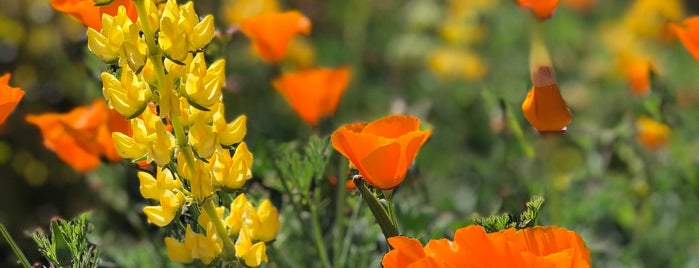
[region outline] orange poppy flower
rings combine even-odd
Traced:
[[[309,35],[311,31],[311,24],[310,20],[298,11],[290,11],[281,13],[271,13],[261,14],[244,20],[240,25],[241,31],[252,40],[256,49],[264,59],[270,62],[275,62],[281,60],[284,56],[288,45],[290,41],[295,35],[300,34]]]
[[[419,131],[420,120],[414,117],[402,115],[393,115],[382,118],[370,123],[357,123],[345,125],[334,132],[331,137],[334,148],[347,158],[369,184],[376,188],[384,190],[392,189],[402,182],[408,169],[422,146],[432,133],[428,131]]]
[[[699,16],[696,16],[683,20],[683,25],[671,23],[670,27],[676,34],[680,40],[696,60],[699,60]]]
[[[521,230],[509,229],[494,233],[487,234],[482,227],[471,225],[457,230],[453,242],[446,239],[432,240],[423,248],[418,240],[398,235],[387,239],[393,249],[384,256],[382,263],[384,268],[423,267],[514,267],[589,267],[591,263],[589,249],[584,246],[584,242],[578,234],[572,231],[556,227],[534,227]]]
[[[669,144],[670,129],[667,125],[653,120],[653,119],[643,116],[636,119],[637,139],[641,145],[650,150],[656,150],[665,147]]]
[[[79,172],[87,172],[99,166],[100,162],[100,156],[104,156],[111,161],[115,162],[121,159],[117,153],[111,135],[113,131],[120,131],[130,132],[130,127],[125,118],[117,113],[108,109],[104,100],[96,100],[89,106],[78,107],[65,114],[51,113],[36,115],[26,115],[26,121],[39,127],[43,137],[45,146],[56,153],[58,157]]]
[[[517,0],[517,2],[521,7],[525,8],[530,9],[539,20],[544,20],[548,19],[553,16],[553,14],[560,0]]]
[[[302,120],[311,126],[316,126],[322,117],[332,115],[335,111],[341,96],[346,88],[350,78],[350,72],[348,68],[329,69],[319,68],[309,69],[285,74],[273,81],[273,85],[278,92],[286,99]]]
[[[0,124],[4,124],[5,121],[11,112],[12,112],[24,95],[24,91],[22,89],[9,86],[9,81],[11,77],[11,74],[7,73],[0,77]]]
[[[126,8],[128,17],[134,22],[136,22],[137,16],[137,10],[132,0],[116,0],[104,6],[96,6],[94,0],[51,0],[51,6],[56,10],[68,14],[81,21],[86,26],[94,29],[100,31],[102,27],[102,14],[108,14],[114,16],[116,16],[119,6],[125,6]]]

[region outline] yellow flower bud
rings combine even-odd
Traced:
[[[249,231],[245,228],[241,229],[241,230],[237,240],[235,246],[236,255],[244,260],[246,265],[251,267],[255,267],[260,266],[262,262],[269,262],[266,253],[266,246],[264,242],[258,242],[253,245],[249,235]]]
[[[201,200],[210,196],[213,194],[213,188],[212,177],[210,173],[203,166],[198,160],[195,164],[195,168],[192,175],[190,179],[191,192],[192,196]]]
[[[190,104],[199,109],[207,111],[215,104],[221,101],[221,88],[225,81],[225,76],[224,72],[225,62],[224,60],[219,60],[215,62],[207,69],[205,63],[203,53],[198,53],[189,65],[189,72],[186,77],[184,94]]]
[[[220,144],[225,145],[230,145],[238,143],[242,141],[246,134],[246,116],[242,115],[237,118],[232,122],[228,124],[225,124],[225,121],[222,116],[218,117],[214,114],[214,120],[216,123],[218,129],[219,140]]]
[[[200,157],[205,158],[210,158],[218,146],[217,135],[213,132],[214,130],[213,126],[209,125],[202,120],[195,120],[193,124],[190,128],[188,135],[190,143]]]
[[[188,51],[186,33],[182,31],[177,29],[178,25],[176,25],[176,19],[174,20],[168,17],[163,17],[160,22],[160,32],[158,38],[158,43],[161,48],[170,59],[180,62],[184,61],[187,55]]]
[[[256,211],[254,207],[250,204],[245,194],[243,193],[237,196],[231,203],[230,208],[230,213],[228,217],[224,220],[225,224],[229,227],[229,234],[234,235],[239,233],[247,216],[256,216]]]
[[[187,225],[187,229],[185,235],[184,246],[190,253],[193,258],[199,258],[203,263],[208,265],[210,263],[219,255],[221,251],[221,247],[215,239],[214,241],[213,236],[206,236],[193,232],[190,225]]]
[[[147,221],[156,225],[160,227],[163,227],[169,224],[173,220],[177,210],[172,208],[168,208],[161,206],[147,206],[143,208],[143,211],[147,217]]]
[[[170,237],[166,237],[164,241],[166,247],[168,258],[172,261],[180,263],[187,264],[191,263],[193,260],[191,253],[184,245],[175,239]]]
[[[253,157],[243,141],[236,149],[232,158],[227,150],[221,150],[217,151],[214,160],[210,162],[211,169],[213,172],[216,183],[231,189],[238,189],[242,187],[249,178],[253,177],[250,169],[253,163]]]
[[[155,161],[157,166],[162,167],[170,163],[175,147],[175,139],[173,135],[165,129],[163,122],[159,120],[155,122],[155,139],[148,143],[148,148],[147,146],[149,160]]]
[[[272,205],[270,201],[266,199],[258,206],[257,213],[261,224],[251,231],[253,231],[253,239],[262,241],[267,242],[275,239],[278,232],[280,228],[280,224],[278,212],[276,208]]]
[[[188,35],[189,41],[189,46],[191,50],[198,50],[202,48],[208,44],[213,39],[215,32],[213,17],[214,16],[208,15],[196,25],[192,31],[190,35]]]
[[[147,199],[158,199],[160,194],[158,187],[158,183],[154,177],[150,173],[141,171],[137,175],[139,179],[140,184],[139,189],[142,196]]]
[[[145,155],[147,152],[146,146],[144,144],[138,143],[132,138],[122,133],[118,132],[113,132],[112,137],[115,143],[115,147],[119,155],[123,158],[138,159]]]
[[[118,80],[114,75],[104,72],[101,75],[103,83],[103,94],[111,107],[121,114],[130,119],[135,117],[141,114],[150,100],[151,96],[151,92],[147,84],[140,80],[142,79],[128,68],[124,68],[121,74],[121,80]]]
[[[119,65],[122,66],[128,65],[131,69],[137,73],[139,73],[144,66],[146,62],[148,49],[147,45],[143,39],[139,35],[139,30],[137,24],[131,24],[128,31],[126,31],[124,37],[125,39],[121,47],[120,60]]]

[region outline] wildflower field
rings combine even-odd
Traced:
[[[699,4],[695,1],[659,0],[287,0],[0,0],[0,267],[692,267],[699,266],[699,28]]]

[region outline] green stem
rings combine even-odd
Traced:
[[[397,224],[397,220],[395,210],[394,203],[392,200],[392,196],[393,190],[383,190],[382,192],[387,203],[386,209],[390,219],[393,226],[398,226]]]
[[[344,261],[342,261],[341,255],[336,252],[343,252],[343,238],[344,234],[343,231],[345,224],[345,222],[343,210],[346,204],[346,184],[341,183],[339,179],[336,186],[337,188],[337,195],[335,211],[335,219],[333,241],[333,247],[335,252],[333,262],[337,267],[344,267]]]
[[[32,267],[28,260],[14,240],[11,237],[9,233],[3,224],[0,223],[0,232],[7,242],[12,249],[15,254],[18,258],[21,264],[26,268],[30,268]]]
[[[205,201],[203,206],[210,220],[215,226],[216,232],[223,242],[223,246],[222,259],[227,260],[235,260],[235,248],[234,244],[229,235],[224,225],[222,219],[218,215],[216,211],[216,207],[213,201],[213,198],[209,198],[205,200]]]
[[[328,268],[332,267],[330,264],[329,259],[327,255],[327,251],[324,244],[318,215],[317,206],[319,204],[318,195],[317,193],[314,193],[314,202],[309,202],[309,209],[311,214],[313,229],[314,238],[317,248],[319,252],[319,256],[324,267],[328,267]]]
[[[354,184],[361,194],[363,198],[371,210],[385,237],[388,238],[399,235],[397,228],[392,222],[387,212],[376,197],[368,189],[364,180],[361,176],[355,176],[353,180]]]

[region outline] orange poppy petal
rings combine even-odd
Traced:
[[[390,144],[377,148],[366,157],[361,159],[357,168],[368,183],[376,188],[384,190],[396,187],[404,178],[405,171],[400,177],[399,164],[401,153],[401,147],[399,143],[390,143]]]
[[[522,105],[523,112],[526,118],[534,128],[542,132],[554,132],[561,131],[566,125],[570,123],[572,116],[556,85],[555,84],[543,87],[533,87],[526,97]]]
[[[252,40],[256,49],[264,59],[271,62],[275,62],[281,60],[284,56],[288,45],[290,41],[295,35],[300,34],[309,35],[311,30],[311,24],[310,20],[298,11],[289,11],[281,13],[271,13],[261,14],[247,19],[242,22],[240,26],[242,32]]]
[[[535,16],[540,20],[545,20],[553,16],[553,14],[560,0],[517,0],[519,5],[525,8],[531,9]]]
[[[416,131],[405,135],[397,140],[401,145],[404,151],[402,154],[403,157],[401,162],[399,164],[399,169],[402,173],[397,175],[403,177],[405,176],[405,174],[417,155],[419,150],[431,135],[431,131]]]
[[[471,225],[456,230],[454,237],[454,243],[458,243],[458,253],[461,257],[456,266],[459,267],[518,267],[505,265],[505,260],[502,255],[503,248],[499,249],[489,238],[484,229],[481,226]]]
[[[387,138],[397,138],[405,134],[419,129],[420,120],[416,118],[411,116],[403,115],[393,115],[384,117],[372,122],[365,127],[362,131],[362,133],[375,135]]]
[[[395,266],[384,266],[387,267],[406,267],[410,264],[426,256],[423,248],[420,242],[413,238],[401,236],[394,236],[396,237],[391,237],[387,240],[393,249],[392,252],[398,252],[388,260],[395,260]],[[382,260],[382,265],[384,262]]]
[[[93,0],[51,0],[51,6],[56,10],[68,14],[82,22],[86,26],[94,29],[100,31],[102,27],[101,18],[102,20],[102,14],[108,14],[112,16],[116,15],[119,6],[125,6],[128,16],[132,22],[135,22],[137,17],[137,11],[134,3],[130,0],[116,0],[109,4],[104,6],[96,6]]]
[[[699,60],[699,15],[694,17],[688,18],[683,21],[683,24],[687,26],[687,29],[677,24],[671,23],[670,27],[676,34],[685,47],[696,60]]]
[[[390,141],[388,140],[369,135],[364,135],[358,132],[367,124],[359,123],[361,124],[352,124],[346,125],[337,130],[332,134],[331,138],[334,148],[347,158],[349,159],[352,164],[356,167],[360,160],[370,154],[374,149],[384,145]]]
[[[461,257],[456,254],[456,247],[459,246],[446,239],[430,240],[425,247],[426,255],[435,259],[441,260],[446,263],[454,264],[458,263]]]
[[[11,77],[11,73],[6,73],[0,77],[0,124],[3,124],[9,115],[15,108],[24,95],[24,91],[22,89],[9,86],[8,84]]]
[[[87,172],[98,167],[100,163],[99,157],[92,152],[87,150],[74,139],[67,135],[58,138],[58,139],[49,141],[52,145],[53,150],[61,160],[69,165],[78,172]]]

